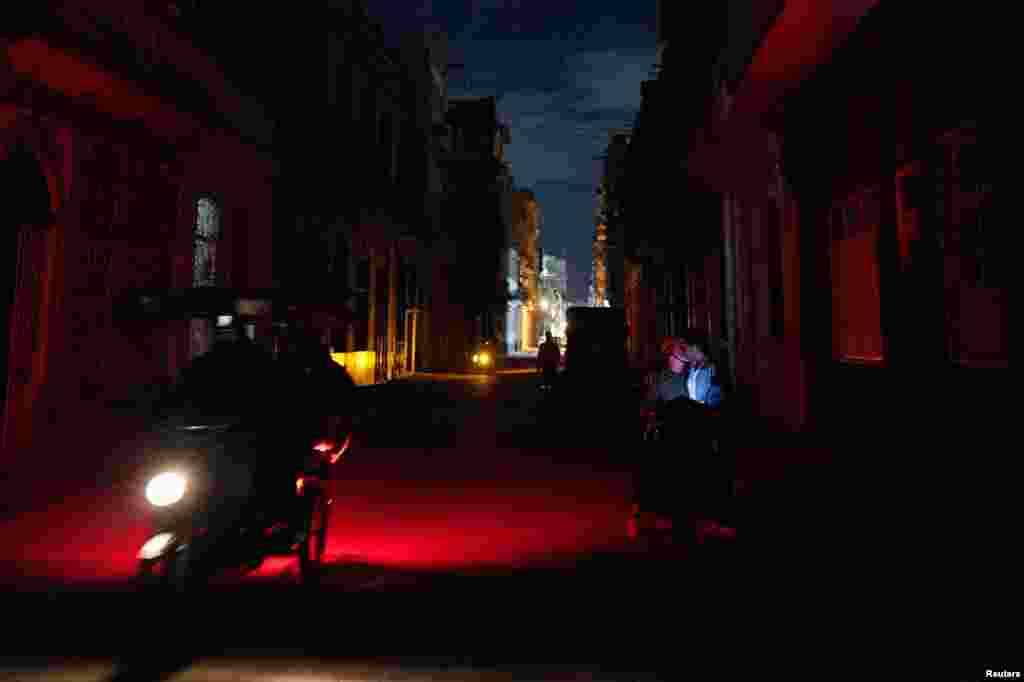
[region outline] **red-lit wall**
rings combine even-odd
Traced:
[[[737,191],[730,199],[730,210],[726,211],[733,258],[735,289],[735,398],[760,419],[765,427],[780,430],[799,430],[804,423],[805,413],[803,361],[800,349],[800,309],[797,237],[798,221],[792,197],[781,189],[778,177],[767,176],[760,187],[737,185]]]
[[[955,391],[987,395],[990,378],[957,368],[1008,368],[1008,298],[1006,286],[980,281],[971,247],[962,238],[970,232],[974,208],[991,196],[989,191],[963,192],[955,150],[990,139],[989,109],[974,80],[988,65],[974,52],[950,52],[947,45],[969,39],[980,14],[950,9],[934,15],[934,32],[914,31],[921,17],[910,6],[886,2],[863,20],[860,29],[786,105],[787,116],[797,116],[787,130],[787,141],[801,159],[789,166],[801,188],[802,230],[818,230],[814,252],[803,255],[829,265],[817,280],[805,283],[801,291],[813,299],[822,289],[831,295],[813,310],[829,313],[832,334],[806,346],[816,362],[829,368],[818,374],[816,408],[829,414],[830,423],[848,425],[851,409],[865,410],[863,417],[906,431],[910,412],[932,424],[943,405],[941,396],[920,396],[922,383],[958,387]],[[901,192],[897,177],[907,173],[923,178],[911,207]],[[983,165],[977,174],[990,184],[995,167]],[[834,219],[853,207],[852,225]],[[804,332],[823,321],[805,318]],[[990,253],[999,250],[997,236],[988,245]],[[899,396],[919,395],[910,403]]]
[[[60,441],[88,431],[90,445],[102,452],[104,437],[115,438],[120,418],[104,406],[107,399],[124,396],[130,388],[160,376],[174,376],[188,360],[187,324],[125,322],[115,317],[113,304],[122,292],[135,287],[190,287],[192,275],[191,238],[197,199],[204,194],[215,197],[221,209],[223,238],[218,247],[217,267],[222,285],[271,286],[271,163],[240,139],[198,128],[189,137],[171,140],[142,126],[127,126],[119,120],[139,112],[109,118],[89,107],[90,99],[76,100],[49,89],[51,79],[40,71],[37,83],[54,97],[37,102],[18,100],[0,102],[0,143],[9,146],[20,142],[31,150],[46,177],[57,222],[39,235],[39,248],[27,252],[37,273],[32,286],[20,288],[21,303],[37,321],[25,323],[33,342],[11,348],[13,365],[30,367],[30,389],[8,402],[4,460],[25,464],[46,450],[68,452],[71,445]],[[79,443],[75,451],[82,458],[87,454]],[[112,97],[105,106],[114,107],[120,101]]]

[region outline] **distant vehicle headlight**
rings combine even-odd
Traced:
[[[475,364],[480,362],[480,355],[475,353],[472,357],[472,359]]]
[[[480,364],[484,365],[488,365],[490,361],[490,358],[488,354],[485,353],[480,355]]]
[[[182,499],[187,489],[187,479],[179,473],[173,472],[164,472],[153,477],[146,486],[145,497],[153,506],[162,507],[173,505]]]

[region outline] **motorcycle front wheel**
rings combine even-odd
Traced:
[[[310,505],[311,509],[306,521],[306,527],[303,539],[298,546],[301,582],[307,585],[317,584],[321,578],[327,537],[330,499],[321,491],[314,495]]]
[[[136,580],[138,588],[145,591],[156,591],[182,594],[191,591],[195,588],[197,579],[191,559],[190,547],[186,546],[173,548],[165,554],[155,559],[141,560],[138,568]]]

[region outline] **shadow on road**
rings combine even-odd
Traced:
[[[105,682],[155,682],[169,679],[173,676],[190,668],[202,655],[172,645],[161,652],[136,652],[129,656],[117,659],[114,672],[107,678]]]

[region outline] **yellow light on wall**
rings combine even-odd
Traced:
[[[375,364],[374,354],[369,351],[359,351],[348,353],[331,353],[330,355],[332,360],[348,370],[356,384],[361,385],[373,383],[372,370]]]

